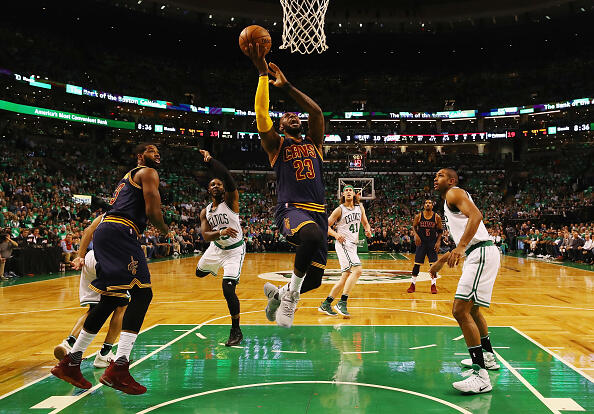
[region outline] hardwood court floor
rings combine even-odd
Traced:
[[[594,372],[594,335],[591,328],[594,324],[594,272],[531,260],[504,257],[493,295],[492,307],[484,312],[491,326],[513,326],[588,376]],[[74,276],[0,288],[0,395],[44,377],[55,363],[52,350],[68,333],[76,320],[84,311],[78,307],[78,277]],[[322,315],[315,309],[331,288],[327,283],[316,291],[303,295],[295,320],[295,325],[366,326],[390,325],[457,326],[451,315],[451,303],[461,268],[444,268],[438,281],[439,294],[430,295],[428,281],[418,281],[416,294],[405,293],[409,282],[405,272],[412,268],[411,260],[398,260],[398,255],[370,255],[362,261],[367,271],[349,299],[350,320]],[[226,304],[222,296],[220,281],[212,277],[198,279],[193,275],[197,257],[154,263],[150,265],[153,281],[154,298],[144,323],[145,328],[158,324],[182,324],[194,326],[208,321],[215,324],[230,324]],[[291,254],[250,254],[246,256],[238,292],[241,301],[242,325],[270,325],[262,312],[266,302],[262,292],[263,280],[258,274],[282,284],[283,272],[292,268]],[[89,354],[99,349],[104,334],[104,329],[89,350]],[[494,346],[509,346],[498,340],[498,330],[494,330],[492,337]],[[338,269],[338,262],[331,256],[327,268]],[[499,337],[512,342],[505,334]],[[594,391],[589,381],[589,392]],[[427,271],[427,264],[420,270]]]

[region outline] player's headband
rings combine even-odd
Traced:
[[[343,191],[349,188],[354,190],[354,187],[351,185],[347,185],[343,187]]]

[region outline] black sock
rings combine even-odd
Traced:
[[[70,353],[71,357],[73,363],[76,364],[80,365],[82,360],[82,356],[83,352],[82,351],[78,351],[74,353]]]
[[[101,347],[100,353],[102,356],[106,356],[111,350],[114,344],[104,343],[102,349]]]
[[[348,295],[342,294],[344,295],[342,295],[340,300],[344,302],[347,302],[348,298]]]
[[[239,325],[240,320],[239,316],[238,318],[233,318],[233,317],[231,318],[232,324],[232,328],[239,328]]]
[[[483,355],[482,345],[476,345],[478,346],[469,347],[468,350],[470,354],[472,361],[472,363],[477,365],[481,368],[485,368],[484,356]]]
[[[66,338],[66,341],[71,347],[74,346],[74,345],[76,341],[76,337],[75,337],[71,335]]]
[[[491,343],[489,335],[488,335],[484,337],[481,337],[481,344],[484,351],[488,352],[493,353],[493,349]]]
[[[119,357],[115,362],[116,365],[125,365],[129,363],[128,359],[124,356],[123,355]]]
[[[331,304],[333,302],[334,298],[330,296],[328,296],[325,301],[326,302],[329,304]]]

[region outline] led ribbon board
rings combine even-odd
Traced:
[[[65,121],[69,121],[114,128],[129,129],[135,129],[135,122],[119,121],[108,119],[100,118],[88,115],[72,113],[56,110],[30,106],[26,105],[18,104],[6,101],[0,100],[0,109],[12,112],[56,119]]]

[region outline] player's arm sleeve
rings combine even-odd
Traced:
[[[258,85],[255,97],[255,107],[257,127],[259,132],[267,132],[271,130],[273,126],[273,123],[269,114],[269,80],[268,75],[261,75],[259,79]]]
[[[225,192],[234,192],[236,189],[236,184],[229,170],[219,161],[211,157],[208,163],[215,177],[221,178],[224,184],[225,188]]]

